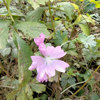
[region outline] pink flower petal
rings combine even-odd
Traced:
[[[40,74],[37,75],[37,80],[40,82],[45,82],[43,81],[47,82],[48,79],[46,74],[45,73],[43,77],[40,76]]]
[[[47,65],[45,70],[47,75],[49,76],[49,78],[53,76],[55,76],[55,68],[54,70],[53,65]]]
[[[48,51],[50,52],[49,54],[51,58],[60,58],[66,55],[66,51],[65,53],[61,48],[61,46],[59,46],[55,47],[53,50],[52,48],[52,53],[51,51],[48,47]]]
[[[31,67],[30,65],[29,70],[33,70],[37,67],[41,65],[43,62],[44,64],[44,58],[40,56],[31,56],[32,62],[33,60]]]
[[[40,35],[40,37],[38,37],[34,38],[34,41],[38,47],[41,43],[43,43],[44,42],[45,36],[42,32]]]
[[[37,71],[40,76],[43,77],[44,76],[46,72],[45,71],[46,66],[44,62],[42,65],[41,63],[41,65],[37,67]]]
[[[32,62],[31,66],[29,68],[30,72],[31,71],[33,70],[37,67],[35,62]]]
[[[66,63],[66,62],[59,60],[53,60],[52,62],[53,66],[56,70],[61,72],[65,72],[65,69],[70,66],[69,65],[69,64]]]
[[[39,50],[43,56],[46,52],[46,47],[44,43],[41,43],[39,46]]]

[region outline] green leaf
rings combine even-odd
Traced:
[[[70,2],[60,2],[62,3],[57,3],[58,6],[62,7],[65,12],[66,15],[71,19],[72,19],[72,16],[74,12],[74,9],[73,4],[72,6]]]
[[[96,54],[96,51],[89,51],[88,49],[84,48],[82,50],[83,53],[81,54],[84,55],[87,62],[88,61],[92,60],[92,58],[95,59],[100,56],[100,55]]]
[[[78,57],[78,53],[74,50],[69,50],[68,49],[67,54],[71,54],[70,55]]]
[[[34,9],[38,8],[40,5],[40,4],[45,5],[46,2],[50,1],[48,0],[27,0],[27,2],[31,4]],[[55,0],[49,0],[52,2]]]
[[[48,29],[53,29],[52,23],[51,22],[47,22],[46,25]],[[61,21],[54,21],[54,25],[56,30],[57,30],[56,27],[61,24]],[[62,23],[62,25],[63,25],[63,24]],[[61,28],[61,27],[60,26],[60,28]]]
[[[44,94],[39,98],[42,100],[47,100],[48,98],[49,97],[45,94]]]
[[[85,15],[82,15],[81,19],[81,23],[87,23],[87,22],[91,23],[95,25],[95,20],[92,19],[92,18]]]
[[[96,46],[96,41],[94,41],[95,37],[93,35],[87,36],[85,34],[81,33],[80,35],[79,33],[79,40],[83,43],[86,48],[88,48],[89,45],[91,47]]]
[[[6,0],[7,5],[9,8],[11,0]]]
[[[24,89],[21,89],[18,94],[17,96],[17,100],[25,100],[25,94]]]
[[[13,17],[14,16],[24,16],[22,12],[21,14],[21,11],[15,7],[14,6],[10,6],[10,11]],[[6,8],[7,7],[4,7],[0,8],[0,15],[4,16],[8,16],[8,12]]]
[[[70,85],[71,85],[75,84],[76,80],[75,78],[71,77],[67,80]],[[75,86],[72,87],[75,89]]]
[[[19,76],[19,83],[25,82],[26,84],[28,82],[31,77],[31,73],[32,75],[31,71],[28,70],[30,69],[28,69],[32,62],[30,56],[34,55],[33,54],[32,51],[28,45],[26,44],[24,40],[23,41],[15,31],[14,33],[14,41],[18,44],[16,44],[18,48],[18,62]]]
[[[91,70],[86,71],[84,74],[80,74],[80,77],[83,77],[85,79],[85,82],[92,75],[90,74],[91,73]],[[89,73],[90,72],[90,73]]]
[[[16,47],[13,48],[11,53],[12,57],[17,58],[18,58],[18,51]]]
[[[56,45],[61,45],[63,43],[68,41],[68,37],[67,36],[68,32],[66,31],[62,33],[59,31],[57,31],[55,35],[55,39],[53,40]]]
[[[28,98],[30,99],[28,100],[33,100],[33,95],[32,97],[33,94],[32,90],[28,84],[27,84],[25,88],[25,93],[26,93]]]
[[[62,73],[61,80],[61,85],[63,89],[67,86],[67,82],[69,82],[67,80],[68,76],[65,72],[63,75]]]
[[[40,34],[42,33],[47,36],[49,35],[49,31],[48,31],[46,26],[43,24],[36,22],[22,22],[14,26],[16,27],[16,28],[20,30],[25,34],[26,34],[32,38],[39,37]]]
[[[11,100],[14,99],[19,90],[15,90],[13,91],[6,96],[7,98],[7,100]]]
[[[82,28],[81,29],[83,32],[84,33],[87,35],[90,35],[90,29],[87,24],[80,24],[78,25]]]
[[[4,57],[10,54],[11,50],[11,47],[7,47],[1,50],[0,51],[1,55]]]
[[[31,84],[32,90],[38,93],[41,93],[46,90],[46,86],[43,84]]]
[[[99,96],[97,94],[93,93],[91,95],[91,100],[99,100]]]
[[[84,12],[91,12],[95,10],[95,4],[91,4],[91,2],[89,5],[89,2],[85,2],[85,6],[84,4],[85,8],[84,6]],[[87,5],[87,6],[86,7],[86,5]]]
[[[26,21],[39,21],[43,13],[43,11],[47,8],[43,7],[40,7],[36,9],[36,10],[28,12],[26,16]]]
[[[27,0],[27,2],[31,4],[34,9],[38,8],[39,6],[39,4],[34,0],[35,1],[31,0]]]
[[[10,25],[11,21],[7,20],[0,20],[0,49],[4,49],[7,43],[8,35],[9,27],[8,26]]]

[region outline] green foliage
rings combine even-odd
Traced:
[[[90,100],[99,100],[99,96],[97,94],[93,93],[92,93],[90,98],[92,99]]]
[[[20,89],[18,89],[13,91],[7,95],[7,100],[11,100],[14,99],[19,90]]]
[[[49,35],[49,31],[48,31],[46,26],[43,24],[36,22],[21,22],[17,24],[16,23],[15,27],[20,30],[25,34],[28,36],[30,36],[31,38],[40,37],[38,36],[42,33],[46,35],[47,37]]]
[[[83,32],[84,33],[87,35],[91,34],[90,33],[90,30],[87,24],[80,24],[78,25],[82,28],[81,29]]]
[[[40,7],[36,9],[36,10],[28,12],[26,16],[26,21],[39,21],[43,13],[43,11],[47,8],[43,7]]]
[[[35,1],[31,0],[27,0],[27,2],[31,4],[34,9],[38,8],[40,5],[40,4],[45,5],[46,2],[50,1],[48,0],[35,0],[37,1],[33,0]],[[49,0],[52,2],[55,0]]]
[[[12,15],[13,16],[24,16],[24,15],[20,10],[13,6],[9,6],[11,7],[9,8]],[[0,15],[3,16],[8,16],[8,13],[6,7],[2,7],[1,9],[0,7]]]
[[[19,83],[23,82],[23,80],[26,84],[29,80],[31,75],[31,73],[28,69],[28,68],[31,64],[32,61],[31,60],[30,56],[34,55],[33,54],[30,48],[25,42],[25,41],[20,38],[19,35],[14,32],[14,41],[18,43],[16,45],[18,48],[18,60],[19,74]]]
[[[46,86],[43,84],[31,84],[32,91],[34,91],[38,93],[41,93],[46,90]]]
[[[80,77],[83,77],[85,81],[91,76],[91,71],[87,71],[83,74],[80,74]]]
[[[25,100],[25,94],[24,89],[21,89],[18,94],[17,99],[18,100]]]
[[[66,75],[66,73],[62,75],[61,81],[61,85],[64,90],[66,86],[75,84],[76,80],[75,78],[71,77],[71,75],[76,75],[72,72],[75,70],[70,69],[67,73]],[[75,86],[71,87],[75,89]],[[70,71],[71,71],[71,72],[70,73]]]
[[[1,55],[4,57],[10,54],[11,50],[11,48],[9,47],[7,47],[1,50],[0,51]]]
[[[86,48],[88,48],[89,45],[91,47],[96,46],[96,41],[94,41],[95,37],[93,35],[87,36],[85,34],[81,33],[80,35],[79,33],[79,40],[83,43]]]
[[[67,41],[68,41],[68,37],[67,36],[68,32],[66,31],[62,33],[61,31],[57,31],[55,35],[55,39],[53,40],[56,45],[60,45]]]
[[[0,49],[4,49],[7,43],[8,35],[9,27],[8,26],[10,25],[11,21],[7,20],[0,20]]]
[[[58,6],[62,7],[59,9],[64,10],[65,14],[70,18],[68,19],[72,19],[73,11],[74,13],[74,8],[71,4],[70,2],[60,2],[62,3],[57,3],[57,7]]]
[[[99,12],[98,8],[100,7],[100,1],[92,0],[72,0],[74,3],[69,2],[65,2],[65,0],[50,0],[50,7],[52,15],[51,19],[49,8],[47,7],[49,0],[4,0],[6,1],[0,0],[1,5],[0,6],[0,63],[0,76],[2,77],[0,81],[1,83],[1,91],[6,90],[3,88],[12,88],[10,89],[6,89],[7,93],[4,93],[5,96],[8,93],[7,100],[14,100],[12,99],[21,100],[45,100],[49,99],[56,100],[58,96],[62,100],[71,100],[69,95],[70,89],[74,94],[73,88],[76,92],[76,89],[81,87],[82,83],[84,83],[92,74],[94,70],[97,66],[96,63],[100,64],[99,63],[100,53],[100,45],[99,24],[100,20],[99,17]],[[33,38],[38,37],[42,33],[46,35],[45,42],[46,46],[54,46],[59,45],[67,52],[66,56],[60,59],[61,60],[69,63],[70,67],[66,69],[66,73],[60,73],[60,76],[57,71],[52,81],[52,83],[48,78],[48,82],[41,83],[37,82],[36,77],[37,73],[35,69],[35,71],[29,71],[29,67],[32,63],[31,56],[35,55],[36,56],[41,56],[41,54],[38,50],[37,46],[34,43]],[[93,100],[98,100],[99,96],[97,95],[98,91],[93,93],[95,86],[96,85],[99,91],[99,82],[95,81],[99,77],[99,70],[88,83],[85,88],[81,89],[81,91],[76,95],[78,100],[78,96],[87,99],[87,97]],[[60,93],[62,89],[65,89],[67,92],[62,96]],[[88,95],[83,96],[88,91]],[[95,9],[97,10],[96,12],[97,14],[94,13]],[[88,89],[90,85],[91,89]],[[92,63],[95,64],[96,65],[92,65]],[[94,28],[95,25],[96,31]],[[54,28],[56,32],[54,32]],[[9,92],[12,91],[10,94]],[[83,33],[80,32],[83,31]],[[92,29],[93,26],[93,31]]]
[[[25,88],[25,93],[26,93],[29,100],[33,100],[33,95],[32,97],[33,93],[32,90],[28,84],[27,84]]]

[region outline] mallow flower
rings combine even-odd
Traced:
[[[30,71],[34,70],[36,68],[38,74],[37,76],[37,80],[40,82],[45,82],[43,81],[47,82],[49,76],[49,78],[50,78],[54,76],[55,76],[55,71],[64,72],[65,72],[67,67],[69,67],[69,64],[61,60],[57,60],[60,58],[66,55],[66,51],[65,53],[61,48],[61,46],[54,47],[52,46],[48,46],[46,47],[44,43],[45,36],[42,32],[40,35],[40,37],[36,37],[34,40],[36,44],[39,48],[40,53],[44,56],[31,56],[32,62],[31,66],[29,68]]]

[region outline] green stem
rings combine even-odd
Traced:
[[[100,64],[95,70],[91,76],[89,78],[83,85],[83,86],[76,91],[73,95],[70,96],[73,97],[74,96],[85,86],[94,75],[100,67]]]
[[[87,81],[88,80],[81,82],[80,82],[72,85],[67,88],[60,93],[62,94],[70,88],[79,84],[81,84]]]
[[[3,0],[4,4],[5,5],[9,15],[12,21],[14,22],[14,20],[11,13],[9,8],[6,3],[5,0]]]
[[[71,40],[73,33],[75,25],[74,27],[73,25],[73,27],[69,40]],[[68,50],[70,42],[68,42],[67,50]]]
[[[54,32],[54,35],[56,33],[54,24],[52,14],[50,6],[50,0],[48,2],[49,11],[52,23]]]

